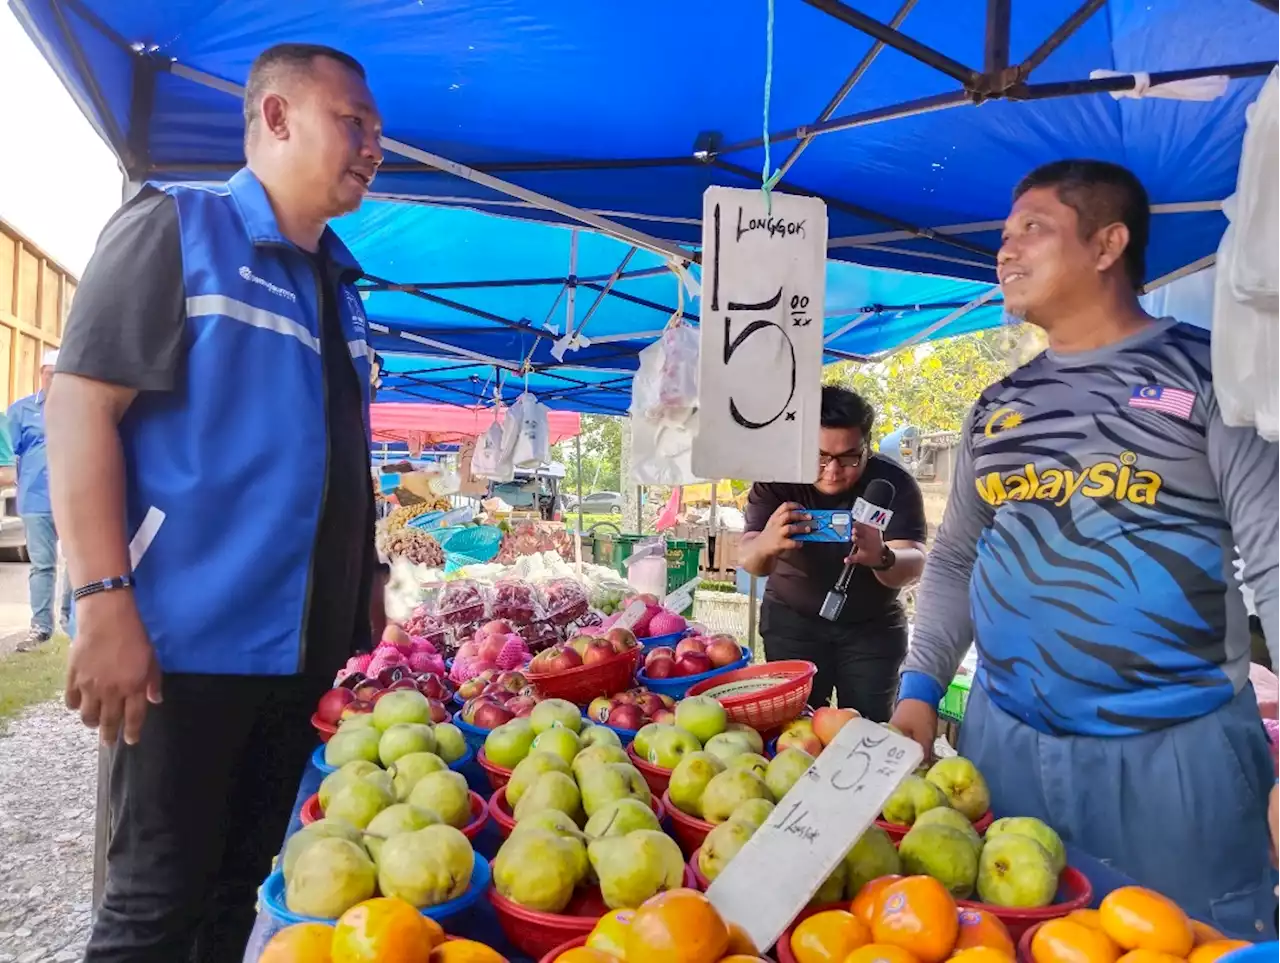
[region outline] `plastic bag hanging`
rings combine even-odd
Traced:
[[[532,393],[526,392],[519,396],[508,411],[503,427],[504,450],[508,453],[509,462],[513,467],[536,468],[549,458],[549,437],[548,410]]]
[[[495,418],[494,423],[478,438],[471,462],[471,472],[474,477],[503,482],[512,480],[514,473],[510,458],[505,456],[503,427]]]

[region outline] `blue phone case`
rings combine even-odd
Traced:
[[[805,509],[806,513],[811,516],[810,524],[813,530],[806,533],[795,534],[791,536],[794,540],[801,541],[829,543],[847,543],[851,541],[853,520],[851,510],[846,509],[836,510],[825,510]]]

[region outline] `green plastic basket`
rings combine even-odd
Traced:
[[[956,723],[962,723],[971,685],[971,676],[965,675],[958,675],[953,679],[938,707],[939,716]]]

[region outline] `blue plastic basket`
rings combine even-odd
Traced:
[[[677,700],[683,698],[689,689],[698,683],[725,673],[746,667],[751,661],[751,653],[747,648],[739,646],[743,657],[736,662],[701,674],[661,679],[653,679],[647,676],[641,667],[636,674],[637,682],[651,691]]]
[[[471,878],[468,888],[462,895],[450,901],[420,910],[423,916],[442,922],[468,909],[484,896],[491,882],[492,874],[488,861],[479,853],[475,853]],[[336,920],[305,916],[291,912],[285,905],[285,884],[282,871],[276,868],[267,878],[259,889],[260,909],[274,920],[286,925],[311,922],[334,923]]]
[[[479,727],[465,722],[459,718],[455,718],[453,724],[463,733],[469,752],[473,754],[478,753],[484,744],[488,735],[492,730]]]
[[[448,765],[452,771],[459,771],[474,758],[475,752],[469,740],[460,720],[454,720],[452,724],[464,731],[464,739],[467,739],[467,750],[463,756]],[[322,773],[327,775],[337,771],[337,767],[331,766],[325,762],[324,754],[325,744],[321,743],[313,753],[311,759],[311,764]]]
[[[494,526],[466,526],[452,529],[447,529],[434,533],[446,557],[446,572],[450,572],[466,565],[490,562],[499,552],[503,535],[502,531]]]

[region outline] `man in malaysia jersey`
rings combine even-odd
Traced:
[[[919,590],[913,643],[904,665],[893,724],[931,749],[938,701],[971,642],[977,646],[978,662],[959,747],[987,775],[997,815],[1028,815],[1047,821],[1069,843],[1179,902],[1187,911],[1231,935],[1257,940],[1275,932],[1275,878],[1268,845],[1268,795],[1275,799],[1275,775],[1248,675],[1250,641],[1246,611],[1231,572],[1237,544],[1274,663],[1277,643],[1277,448],[1248,428],[1225,427],[1214,398],[1208,334],[1170,318],[1151,318],[1139,304],[1151,212],[1142,184],[1126,169],[1096,161],[1062,161],[1037,169],[1018,186],[999,254],[998,273],[1008,311],[1046,330],[1050,349],[983,392],[966,419],[952,493]]]

